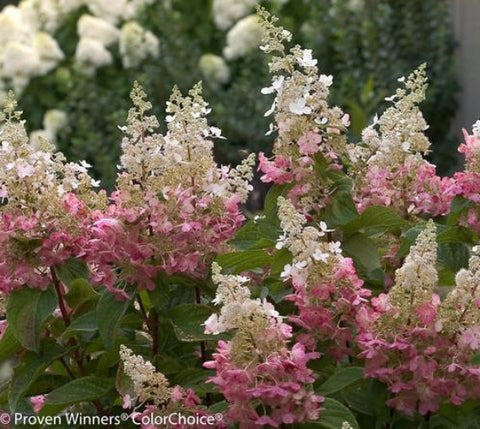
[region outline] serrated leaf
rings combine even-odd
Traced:
[[[84,314],[73,320],[69,327],[64,331],[63,336],[67,338],[74,335],[84,333],[93,333],[98,330],[97,323],[96,311],[91,311]]]
[[[87,266],[84,262],[76,258],[72,258],[67,260],[64,264],[56,266],[54,269],[56,274],[63,284],[64,284],[70,288],[72,284],[72,282],[78,279],[88,279],[89,273]]]
[[[342,248],[345,255],[352,258],[357,268],[367,275],[371,272],[381,269],[381,262],[377,247],[372,239],[361,233],[357,233],[345,239],[342,244]]]
[[[99,300],[100,294],[96,292],[90,283],[86,279],[78,278],[71,281],[69,285],[69,290],[65,296],[65,300],[71,308],[75,310],[83,304],[89,301],[94,301]]]
[[[53,313],[57,306],[57,296],[52,286],[43,291],[26,287],[15,291],[10,294],[7,304],[7,318],[9,326],[16,338],[22,346],[29,350],[37,351],[40,343],[40,336],[42,327],[47,318]]]
[[[12,413],[17,409],[17,405],[22,398],[39,376],[43,374],[45,370],[51,363],[53,361],[64,355],[67,351],[63,349],[54,342],[48,342],[44,346],[39,354],[31,352],[24,356],[22,363],[14,370],[14,375],[12,379],[9,397],[9,406]]]
[[[322,395],[329,395],[337,392],[351,385],[364,378],[364,369],[360,367],[347,367],[345,368],[340,368],[335,371],[335,373],[316,389],[316,392]]]
[[[326,429],[340,429],[345,421],[349,423],[353,429],[359,429],[359,425],[354,416],[351,412],[346,406],[339,402],[331,398],[325,398],[324,402],[322,405],[323,410],[321,414],[320,420],[318,421],[319,427]]]
[[[268,227],[264,225],[265,221],[264,219],[259,219],[255,220],[251,220],[238,230],[234,238],[229,242],[239,250],[261,249],[275,246],[275,242],[279,235],[277,229],[273,227],[274,233],[266,228]]]
[[[60,405],[65,406],[81,402],[85,402],[100,399],[109,393],[114,387],[114,380],[111,378],[106,378],[94,376],[86,376],[72,381],[61,387],[51,392],[47,395],[45,405]]]
[[[373,206],[367,208],[362,214],[342,227],[343,231],[347,233],[362,232],[368,235],[373,235],[396,231],[408,226],[408,222],[396,213],[396,211],[387,207],[377,206]]]
[[[187,342],[198,341],[203,341],[207,340],[212,341],[218,341],[219,337],[218,335],[213,335],[205,334],[203,324],[210,316],[213,312],[212,308],[208,306],[199,304],[182,304],[173,308],[168,314],[169,318],[174,330],[176,337],[181,341]]]
[[[15,353],[21,349],[21,343],[17,340],[10,327],[7,327],[0,340],[0,362],[1,362],[12,357]]]
[[[352,222],[358,217],[358,213],[350,192],[340,191],[335,194],[331,204],[328,205],[325,210],[324,218],[329,227],[336,227],[348,224]]]
[[[222,254],[217,257],[216,262],[225,270],[229,270],[236,274],[240,273],[243,271],[259,268],[272,263],[272,256],[268,254],[263,250],[247,250],[245,251]]]
[[[105,290],[100,299],[97,305],[96,312],[96,319],[99,332],[101,337],[105,344],[106,348],[112,348],[115,342],[116,333],[120,325],[121,320],[129,306],[132,300],[121,301],[117,300],[112,293],[107,290]]]

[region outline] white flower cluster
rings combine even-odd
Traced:
[[[258,17],[251,13],[253,8],[258,2],[258,0],[214,0],[212,6],[212,13],[215,24],[221,30],[228,31],[226,38],[226,45],[223,50],[223,56],[228,60],[234,60],[242,57],[260,45],[262,34],[260,23]],[[228,68],[221,57],[205,54],[207,55],[200,64],[203,73],[208,77],[221,84],[227,82],[229,78],[229,72]]]
[[[123,64],[125,68],[130,68],[138,66],[143,61],[149,57],[157,57],[159,52],[159,42],[156,36],[151,32],[145,29],[136,21],[128,21],[122,27],[120,37],[119,48]]]
[[[379,117],[375,117],[373,123],[362,132],[362,144],[351,148],[349,155],[354,164],[365,164],[388,168],[394,165],[403,165],[408,161],[420,160],[429,150],[430,143],[424,132],[428,126],[418,106],[424,99],[427,86],[426,66],[424,63],[406,79],[402,77],[398,80],[403,84],[405,88],[399,88],[393,96],[385,98],[394,104]]]
[[[309,226],[305,226],[306,222],[306,218],[300,213],[290,201],[281,196],[278,199],[278,215],[283,233],[277,241],[276,248],[279,249],[286,248],[293,254],[293,259],[292,264],[287,264],[280,276],[286,280],[294,276],[306,280],[312,267],[319,264],[327,264],[342,258],[341,254],[342,252],[340,242],[328,242],[323,239],[327,233],[332,231],[327,226],[325,222],[321,221],[317,227]]]
[[[260,45],[262,38],[262,29],[258,15],[253,14],[239,20],[229,31],[226,36],[227,42],[225,47],[223,50],[223,54],[227,60],[233,60],[244,56],[249,52],[256,48]]]
[[[55,30],[62,13],[53,0],[49,1],[25,0],[18,6],[7,6],[0,13],[0,81],[4,81],[3,85],[7,84],[19,92],[24,88],[33,77],[45,74],[57,65],[65,57],[55,39],[48,32]]]
[[[228,30],[237,21],[250,13],[257,2],[257,0],[214,0],[212,6],[213,18],[217,27],[222,30]]]
[[[480,302],[480,256],[474,253],[469,260],[469,265],[468,269],[462,268],[456,275],[456,285],[442,302],[440,306],[440,322],[436,329],[443,330],[452,334],[461,330],[466,327],[480,324],[480,312],[478,306]]]
[[[260,321],[266,321],[275,320],[281,324],[281,317],[272,304],[264,300],[256,299],[252,299],[249,288],[245,284],[250,280],[246,277],[235,275],[227,275],[221,274],[221,268],[217,263],[213,263],[212,268],[212,278],[217,287],[216,298],[212,301],[217,305],[221,305],[220,314],[212,314],[205,323],[205,333],[216,335],[234,329],[244,329],[251,324],[257,323]]]
[[[62,218],[58,213],[63,213],[62,197],[68,192],[74,192],[83,199],[93,202],[96,194],[91,188],[99,184],[88,175],[89,165],[84,162],[67,164],[63,154],[52,152],[53,146],[46,141],[42,141],[40,147],[36,148],[30,144],[23,122],[19,120],[20,116],[19,112],[15,112],[16,103],[11,93],[6,100],[5,114],[0,114],[0,199],[7,199],[8,203],[1,206],[2,210],[20,210],[23,215],[30,215],[34,213],[43,214],[45,219]],[[50,126],[56,125],[54,120],[50,118],[46,122],[54,122]]]
[[[311,155],[320,151],[328,158],[342,156],[346,150],[346,141],[345,132],[350,120],[339,107],[330,107],[328,103],[329,89],[333,81],[332,76],[320,74],[317,65],[317,60],[313,58],[311,49],[303,49],[298,45],[288,49],[287,47],[292,37],[291,33],[282,27],[276,25],[276,18],[272,16],[265,9],[259,9],[263,33],[261,50],[272,55],[269,67],[272,77],[272,85],[262,89],[262,94],[275,94],[271,108],[266,112],[265,117],[275,113],[274,123],[270,124],[270,129],[267,134],[279,131],[274,144],[274,153],[293,160],[292,170],[296,168],[306,169],[309,162],[305,155]],[[314,143],[306,141],[313,138]],[[309,180],[310,185],[315,181]]]
[[[82,6],[86,6],[92,15],[84,14],[78,22],[78,33],[80,39],[76,49],[76,59],[85,66],[87,70],[92,71],[99,67],[110,64],[114,58],[107,48],[117,41],[121,41],[120,51],[125,54],[124,63],[126,67],[134,66],[148,56],[158,56],[158,41],[153,34],[142,29],[139,24],[126,26],[121,32],[116,26],[133,19],[141,8],[154,0],[22,0],[18,6],[7,6],[0,13],[0,105],[5,96],[5,87],[13,88],[18,94],[26,87],[32,78],[46,74],[58,65],[65,57],[59,45],[53,36],[56,30],[63,24],[70,14]]]
[[[119,167],[123,172],[119,177],[119,187],[129,187],[135,183],[142,183],[143,190],[162,190],[165,196],[170,189],[175,189],[179,186],[195,188],[199,192],[227,199],[234,196],[242,202],[246,201],[247,195],[252,188],[249,183],[253,176],[253,167],[256,161],[253,153],[234,169],[226,166],[218,167],[213,156],[213,138],[223,138],[219,128],[209,126],[206,117],[211,110],[201,96],[202,89],[200,84],[195,85],[186,97],[175,87],[166,108],[167,133],[163,136],[156,132],[159,125],[157,118],[147,114],[152,106],[146,99],[146,94],[137,82],[130,94],[135,107],[130,109],[126,127],[121,128],[126,134],[122,142],[122,154]]]
[[[166,377],[161,373],[157,371],[150,361],[145,361],[142,356],[133,354],[132,350],[122,344],[120,346],[120,358],[123,364],[123,368],[126,375],[132,379],[134,391],[140,402],[152,401],[156,407],[163,406],[170,401],[172,390]]]
[[[118,42],[123,64],[125,68],[135,67],[148,57],[157,57],[159,52],[159,41],[155,35],[145,29],[133,19],[140,9],[153,0],[119,0],[114,2],[103,0],[94,0],[88,3],[89,10],[96,16],[84,15],[79,19],[77,30],[80,38],[76,51],[76,59],[85,66],[86,70],[92,73],[98,68],[113,63],[113,57],[108,48]],[[121,29],[116,27],[122,23]]]
[[[30,133],[30,143],[34,148],[39,149],[42,145],[42,141],[46,140],[47,141],[52,144],[56,143],[57,136],[61,129],[67,125],[68,121],[67,115],[64,111],[56,109],[51,109],[46,112],[43,119],[43,129],[35,130]]]
[[[220,56],[212,54],[203,54],[199,61],[199,68],[203,76],[208,83],[215,88],[218,88],[220,85],[228,83],[230,79],[230,70],[224,59]]]
[[[401,320],[405,317],[411,317],[412,309],[422,303],[429,303],[438,283],[438,275],[436,267],[437,255],[436,227],[433,221],[429,220],[425,228],[418,236],[414,245],[412,245],[403,265],[395,273],[395,284],[389,292],[389,304],[399,309],[398,319]]]

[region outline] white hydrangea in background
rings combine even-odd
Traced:
[[[132,27],[127,27],[126,34],[122,26],[125,22],[132,20],[141,9],[156,0],[22,0],[18,6],[8,6],[0,11],[0,102],[4,95],[4,88],[12,88],[19,95],[32,78],[46,74],[57,66],[65,57],[53,34],[61,26],[71,13],[84,6],[88,8],[89,14],[84,14],[78,21],[77,28],[79,39],[75,55],[76,60],[84,66],[87,72],[93,73],[97,68],[111,64],[113,60],[112,54],[107,48],[121,41],[120,51],[125,53],[126,57],[123,61],[125,67],[135,66],[149,55],[156,56],[158,52],[158,40],[151,32],[141,29],[136,38],[132,36]]]
[[[225,58],[229,60],[233,60],[241,57],[245,55],[249,52],[255,49],[260,45],[262,37],[262,28],[259,19],[256,15],[252,14],[240,20],[231,28],[227,34],[227,43],[223,51]]]
[[[78,62],[84,65],[86,71],[92,74],[97,68],[111,64],[113,61],[113,57],[109,50],[100,42],[94,39],[88,38],[82,38],[77,45],[75,56]]]
[[[119,44],[119,48],[122,58],[122,62],[125,68],[137,67],[142,61],[149,57],[157,58],[159,54],[159,42],[156,36],[151,32],[143,28],[140,24],[135,21],[129,21],[122,26]]]
[[[214,0],[212,5],[213,19],[218,29],[225,30],[229,29],[238,20],[251,13],[257,1],[258,0]]]
[[[207,83],[214,87],[217,87],[221,85],[229,82],[230,78],[230,70],[224,59],[220,56],[212,54],[203,54],[199,61],[199,68],[201,72]]]
[[[112,24],[100,18],[85,14],[78,20],[77,31],[80,38],[90,38],[99,42],[105,46],[109,46],[118,40],[121,32]]]
[[[67,115],[64,111],[56,109],[51,109],[46,112],[43,119],[43,129],[35,130],[30,133],[30,144],[37,148],[41,147],[42,140],[47,140],[49,143],[54,144],[56,143],[57,136],[60,130],[67,125],[68,121]]]

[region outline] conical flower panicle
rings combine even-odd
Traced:
[[[63,154],[53,151],[54,147],[45,140],[38,149],[30,144],[20,112],[16,111],[16,100],[11,92],[7,98],[4,111],[0,119],[0,198],[2,202],[0,212],[0,290],[7,294],[14,289],[27,285],[33,288],[45,288],[52,282],[51,267],[63,264],[67,259],[81,255],[84,241],[83,221],[87,213],[105,206],[105,194],[95,192],[94,187],[98,185],[88,174],[89,165],[85,162],[75,163],[71,162],[67,163]]]
[[[205,362],[204,366],[217,371],[208,381],[215,384],[227,399],[228,407],[225,416],[225,423],[239,423],[243,426],[270,425],[277,426],[283,421],[300,422],[318,419],[320,412],[319,405],[324,399],[314,393],[311,384],[314,380],[313,371],[305,365],[311,359],[319,357],[319,353],[306,353],[304,345],[296,342],[291,348],[288,343],[291,336],[291,327],[285,324],[273,305],[265,300],[251,298],[250,291],[246,285],[248,278],[241,276],[221,274],[221,268],[215,263],[212,267],[214,281],[217,285],[217,295],[213,302],[222,306],[219,315],[214,314],[205,323],[205,332],[216,334],[228,331],[234,332],[233,337],[229,342],[220,341],[211,361]],[[258,406],[259,402],[267,406],[260,410]]]
[[[268,116],[274,113],[275,118],[267,134],[277,132],[273,150],[275,158],[267,159],[263,153],[259,154],[260,168],[264,174],[261,180],[278,184],[295,182],[296,186],[288,195],[307,211],[324,206],[327,198],[324,187],[320,186],[314,172],[315,157],[318,153],[326,159],[331,168],[339,168],[339,157],[346,155],[346,128],[349,124],[348,116],[338,107],[330,107],[327,100],[333,77],[320,74],[316,65],[318,61],[312,57],[312,51],[295,46],[287,51],[286,45],[291,39],[291,34],[281,27],[274,26],[276,19],[263,9],[258,8],[264,30],[263,44],[260,49],[273,54],[269,64],[272,75],[272,86],[261,89],[263,94],[274,94],[275,98],[269,111],[264,114]]]

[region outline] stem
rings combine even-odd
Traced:
[[[137,297],[137,301],[139,305],[141,314],[143,319],[152,338],[152,352],[154,356],[158,353],[158,316],[154,308],[150,311],[150,317],[148,316],[144,305],[140,295],[138,293]]]
[[[72,371],[68,365],[65,361],[63,357],[59,359],[59,360],[72,380],[76,379]]]
[[[206,351],[206,345],[205,341],[200,341],[200,350],[202,365],[206,362],[207,358]],[[195,288],[195,298],[196,304],[200,304],[201,302],[201,291],[200,289],[197,285]],[[205,396],[206,406],[210,406],[212,402],[210,393],[206,393]]]
[[[155,309],[153,307],[150,313],[151,320],[150,327],[151,325],[152,344],[152,348],[153,353],[154,357],[158,352],[158,315]]]
[[[64,288],[57,276],[54,269],[51,267],[51,274],[55,289],[57,293],[59,306],[62,316],[66,326],[69,326],[71,323],[71,319],[66,307],[63,296],[64,292]],[[83,364],[83,360],[81,355],[76,351],[73,352],[73,357],[77,364],[79,371],[82,376],[87,376],[87,371]],[[105,415],[105,411],[99,401],[93,399],[92,403],[96,407],[97,411],[100,415]],[[73,373],[66,363],[62,357],[60,360],[71,378],[74,379],[75,377]],[[77,346],[77,341],[73,337],[68,341],[69,345],[73,346]]]
[[[70,315],[69,315],[67,310],[65,304],[63,296],[64,292],[64,289],[59,280],[54,269],[55,268],[51,268],[51,275],[54,285],[58,298],[59,307],[64,321],[66,326],[68,327],[71,323]]]

